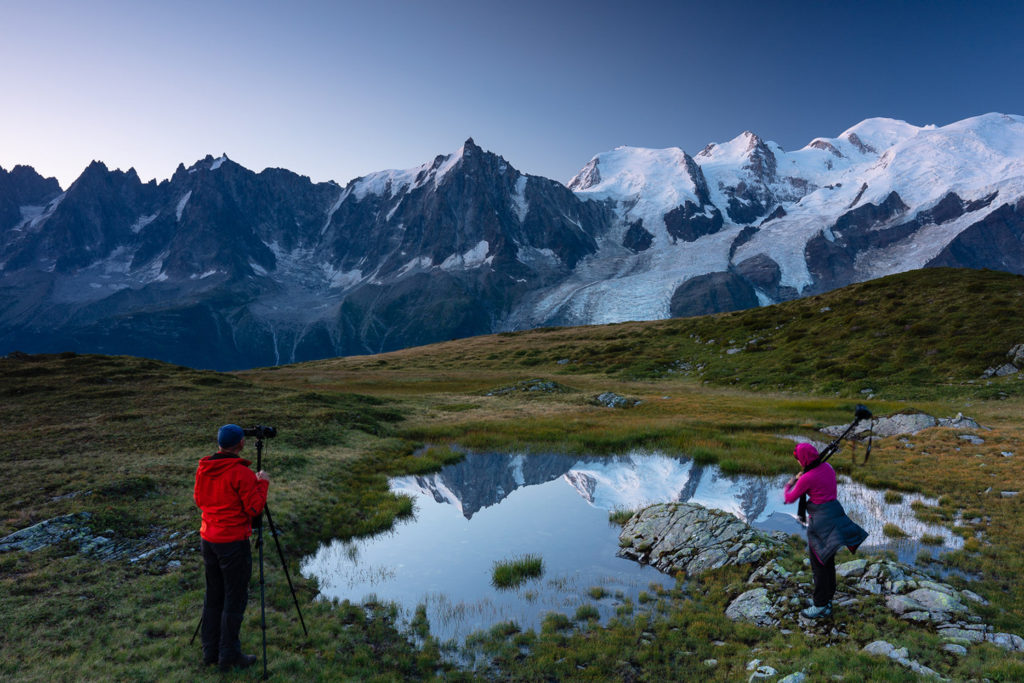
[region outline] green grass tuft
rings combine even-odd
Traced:
[[[543,573],[543,560],[539,555],[527,554],[511,560],[495,561],[492,575],[492,582],[495,587],[505,589],[517,587],[529,579],[541,577]]]
[[[892,523],[885,523],[883,526],[883,533],[888,537],[894,539],[906,538],[908,534],[896,524]]]
[[[888,504],[897,504],[902,503],[903,499],[902,494],[891,490],[887,490],[884,494],[884,501]]]
[[[621,508],[617,508],[609,512],[609,522],[621,526],[625,525],[636,513],[636,510]]]

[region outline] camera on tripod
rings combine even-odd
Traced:
[[[855,411],[855,418],[857,421],[864,420],[869,420],[873,418],[871,411],[867,407],[862,404],[857,404]]]
[[[255,437],[258,439],[273,438],[277,436],[277,431],[275,427],[259,425],[243,430],[244,435],[247,437]]]

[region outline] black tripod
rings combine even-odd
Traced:
[[[257,532],[257,546],[259,550],[259,566],[262,640],[263,660],[263,678],[268,679],[265,604],[264,554],[263,533],[263,516],[265,515],[277,548],[278,553],[304,633],[307,637],[308,634],[286,562],[269,509],[269,505],[265,504],[263,511],[255,520]],[[263,439],[261,434],[265,428],[256,427],[257,472],[262,470]],[[203,622],[202,616],[189,644],[193,643],[201,627]]]
[[[823,449],[816,460],[805,467],[803,473],[822,464],[838,451],[841,441],[851,434],[861,421],[874,419],[872,414],[868,408],[862,404],[858,404],[855,409],[855,419],[845,430],[845,431]],[[803,524],[807,524],[807,493],[800,496],[798,507],[798,520]],[[871,453],[872,443],[872,436],[869,437],[863,464],[866,465]],[[795,481],[799,474],[790,480]]]

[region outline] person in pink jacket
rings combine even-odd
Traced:
[[[866,531],[849,519],[837,498],[837,483],[835,470],[826,462],[821,462],[817,449],[809,443],[799,443],[794,450],[794,456],[802,467],[801,472],[790,479],[784,486],[784,502],[789,505],[806,496],[808,517],[807,530],[810,561],[814,580],[813,605],[800,613],[807,618],[815,619],[830,616],[832,612],[832,600],[836,591],[835,553],[844,545],[854,553],[867,537]]]

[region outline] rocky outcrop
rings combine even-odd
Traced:
[[[894,190],[881,204],[866,203],[850,210],[840,216],[831,227],[809,241],[805,248],[805,256],[809,270],[819,282],[829,281],[831,287],[848,284],[858,280],[856,262],[858,255],[869,249],[877,249],[886,247],[910,236],[920,227],[920,223],[913,221],[890,226],[895,218],[907,211],[908,207]]]
[[[593,398],[593,403],[602,407],[615,408],[630,408],[638,405],[643,402],[639,399],[626,397],[613,392],[604,392]]]
[[[984,598],[969,590],[960,590],[941,582],[906,564],[879,557],[867,557],[838,564],[836,568],[839,584],[834,603],[837,610],[855,611],[862,605],[881,603],[897,618],[933,629],[947,640],[959,644],[989,642],[1013,652],[1024,652],[1024,639],[1014,634],[1003,633],[984,623],[975,612],[977,606],[989,604]],[[725,614],[735,620],[744,620],[763,626],[779,627],[789,623],[808,625],[812,623],[799,614],[810,591],[813,579],[808,567],[795,572],[787,570],[775,559],[765,563],[752,573],[748,581],[751,587],[732,600]]]
[[[713,206],[699,206],[688,200],[683,204],[676,207],[664,215],[664,221],[668,234],[674,238],[687,242],[692,242],[704,236],[716,233],[723,228],[724,222],[721,212]]]
[[[178,568],[194,547],[197,531],[175,532],[155,526],[143,537],[131,538],[119,537],[112,529],[97,533],[91,529],[92,513],[84,512],[53,518],[20,530],[0,539],[0,553],[16,551],[32,552],[63,542],[74,544],[81,554],[105,561],[123,561],[134,564],[139,562],[160,566],[166,570]]]
[[[1006,355],[1007,362],[1001,365],[987,368],[981,378],[1002,377],[1016,374],[1024,370],[1024,343],[1015,345]]]
[[[674,291],[670,304],[670,314],[674,317],[685,317],[703,315],[716,312],[740,310],[756,307],[759,303],[756,292],[748,281],[731,271],[722,271],[696,277],[686,281]]]
[[[623,246],[635,253],[645,251],[650,248],[653,242],[653,235],[643,227],[643,222],[641,218],[630,225],[623,238]]]
[[[891,416],[878,418],[873,421],[862,421],[853,432],[853,436],[862,437],[871,434],[877,437],[886,437],[902,435],[913,435],[926,429],[937,427],[946,427],[961,430],[969,430],[984,429],[976,421],[959,413],[953,418],[937,418],[924,413],[900,413]],[[826,427],[820,430],[826,434],[836,437],[844,433],[850,425],[846,424]]]
[[[898,648],[885,640],[878,640],[867,645],[861,650],[869,654],[881,656],[889,658],[920,676],[934,678],[938,680],[948,680],[929,667],[923,665],[916,661],[909,658],[909,652],[907,648]]]
[[[1013,204],[1004,204],[957,235],[927,266],[935,267],[991,268],[1024,275],[1024,199]]]
[[[665,503],[651,506],[635,514],[624,526],[619,536],[620,544],[619,556],[653,566],[666,573],[682,572],[695,574],[729,565],[749,565],[764,560],[782,545],[782,540],[754,529],[728,513],[689,503]]]
[[[781,285],[781,279],[782,273],[779,264],[765,254],[758,254],[739,263],[735,266],[735,273],[748,282],[758,291],[762,292],[774,301],[783,301],[797,298],[798,293],[795,288]]]

